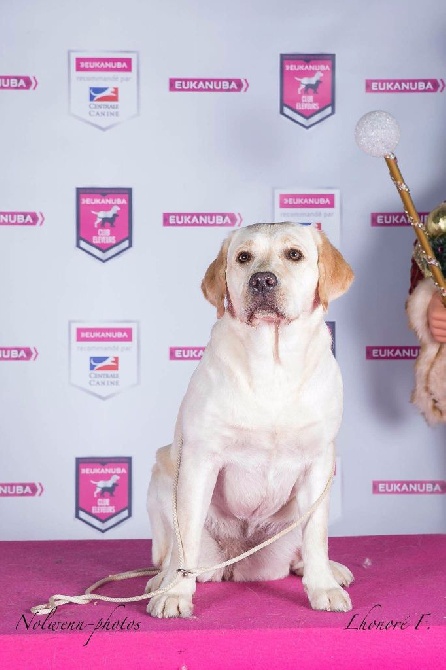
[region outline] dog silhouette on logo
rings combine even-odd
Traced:
[[[92,213],[97,217],[94,223],[94,227],[105,227],[107,224],[114,228],[114,223],[119,214],[120,206],[114,205],[110,210],[106,211],[101,211],[97,212],[92,210]]]
[[[322,71],[317,71],[313,77],[307,77],[301,78],[295,77],[295,79],[301,83],[298,89],[298,93],[299,95],[303,90],[306,94],[311,88],[314,93],[318,93],[318,89],[322,82],[321,82],[323,75]]]
[[[99,494],[102,496],[106,494],[110,494],[113,498],[115,489],[118,485],[119,475],[113,474],[109,480],[101,480],[96,482],[92,480],[89,481],[96,486],[94,493],[95,499]]]

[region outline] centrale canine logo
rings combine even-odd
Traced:
[[[119,356],[98,356],[96,357],[90,357],[90,371],[115,371],[119,370]]]
[[[95,52],[69,51],[69,81],[70,113],[77,118],[104,131],[134,117],[139,114],[139,78],[138,53],[130,51],[109,51]]]
[[[89,98],[90,102],[100,103],[103,102],[119,102],[119,87],[90,87],[89,92]]]
[[[139,335],[138,322],[71,322],[69,327],[70,345],[70,382],[77,387],[104,400],[108,399],[129,388],[139,383]]]

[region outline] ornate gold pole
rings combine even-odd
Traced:
[[[424,224],[421,222],[418,214],[411,197],[409,188],[404,181],[398,166],[396,156],[392,153],[384,155],[392,180],[398,191],[404,206],[405,211],[411,224],[414,229],[423,254],[428,265],[434,282],[439,289],[441,294],[443,304],[446,308],[446,282],[439,263],[436,259],[431,247]]]

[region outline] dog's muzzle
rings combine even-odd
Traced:
[[[286,318],[279,306],[278,301],[278,292],[279,282],[277,276],[270,271],[253,273],[248,282],[247,321],[250,325],[258,318],[270,321],[272,319],[276,322]]]

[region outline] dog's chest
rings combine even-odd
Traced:
[[[219,474],[214,492],[213,501],[223,513],[242,519],[264,519],[271,516],[280,510],[294,494],[294,487],[305,465],[297,454],[293,459],[292,450],[288,449],[281,449],[275,446],[265,449],[254,448],[245,445],[244,449],[233,453],[230,459],[222,469]]]

